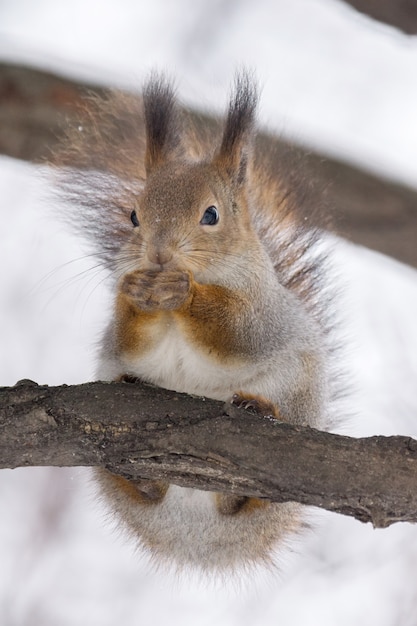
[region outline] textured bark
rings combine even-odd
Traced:
[[[306,202],[322,201],[333,214],[336,232],[356,242],[392,256],[417,267],[417,193],[409,188],[383,180],[344,163],[298,148],[294,148],[299,156],[306,180],[315,181],[313,186],[317,191],[314,201],[308,193]],[[103,89],[96,86],[81,85],[50,74],[27,68],[0,64],[0,153],[26,160],[41,161],[51,158],[52,151],[60,140],[67,120],[83,122],[83,99],[88,92],[102,93]],[[273,146],[278,165],[288,155],[288,144],[266,134],[262,140],[269,146]],[[211,118],[203,118],[209,123]]]
[[[306,427],[296,427],[212,400],[184,395],[138,383],[88,383],[83,385],[54,387],[40,386],[30,381],[21,381],[14,387],[0,388],[0,468],[41,465],[64,466],[104,466],[127,477],[144,477],[158,479],[184,486],[264,498],[279,502],[296,501],[353,516],[362,521],[370,521],[376,527],[385,527],[397,521],[417,521],[417,441],[406,437],[374,437],[358,439],[326,433]]]

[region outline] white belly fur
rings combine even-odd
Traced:
[[[239,391],[246,380],[253,380],[253,365],[250,373],[245,365],[223,366],[217,361],[206,356],[188,343],[175,327],[171,327],[164,337],[150,353],[137,359],[132,358],[123,362],[130,373],[145,381],[164,388],[194,395],[206,396],[214,399],[226,401],[230,400],[234,392]]]
[[[135,501],[119,496],[112,504],[118,509],[121,516],[157,560],[175,561],[177,565],[194,564],[203,569],[220,569],[256,560],[265,562],[273,545],[299,526],[298,506],[290,503],[270,506],[265,510],[256,511],[247,517],[219,515],[212,493],[182,488],[171,484],[163,501],[155,506],[138,506]],[[153,351],[145,356],[114,361],[102,360],[98,373],[100,377],[111,380],[124,373],[132,374],[143,380],[168,389],[229,402],[234,392],[241,391],[266,395],[271,382],[265,372],[271,372],[271,367],[261,368],[254,372],[253,362],[250,367],[235,362],[229,366],[223,366],[193,348],[178,332],[172,326]],[[103,476],[100,480],[105,487],[106,480]]]

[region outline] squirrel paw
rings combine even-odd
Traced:
[[[131,384],[139,383],[142,382],[140,378],[129,374],[125,374],[121,375],[115,379],[115,382],[123,382]]]
[[[102,470],[102,476],[106,475],[108,485],[108,478],[110,478],[111,490],[115,489],[115,492],[122,492],[132,500],[139,504],[146,505],[150,505],[157,504],[163,500],[170,485],[162,481],[143,479],[127,479],[119,475],[114,474],[106,470]]]
[[[258,509],[267,507],[270,503],[268,501],[257,498],[242,496],[235,496],[227,494],[217,493],[216,492],[215,497],[217,511],[222,515],[250,514],[252,512]]]
[[[150,270],[144,271],[136,270],[124,276],[120,286],[121,291],[131,298],[137,307],[144,311],[169,310],[175,310],[181,307],[189,297],[191,288],[191,275],[189,272],[176,270],[166,270],[160,271]]]
[[[272,402],[261,396],[240,392],[233,394],[232,403],[240,408],[252,409],[261,416],[272,416],[281,420],[283,419],[278,408]]]
[[[250,514],[254,511],[268,506],[269,502],[258,498],[241,496],[235,496],[227,494],[216,493],[215,496],[217,511],[222,515]],[[239,392],[233,395],[232,399],[232,403],[240,408],[249,408],[255,410],[256,413],[262,416],[272,416],[281,419],[279,410],[272,402],[261,396]]]
[[[138,479],[129,481],[135,488],[140,499],[144,503],[155,504],[162,501],[165,496],[169,486],[168,483],[160,481],[144,479]]]

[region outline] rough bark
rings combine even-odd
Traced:
[[[188,396],[138,383],[90,383],[74,386],[47,387],[28,381],[21,381],[14,387],[0,387],[0,468],[41,465],[64,466],[104,466],[127,477],[148,477],[190,487],[265,498],[275,501],[296,501],[353,516],[376,527],[385,527],[397,521],[417,521],[417,441],[407,437],[374,437],[358,439],[322,432],[306,427],[297,427],[213,400]]]
[[[417,267],[417,193],[407,187],[384,180],[334,159],[330,159],[297,147],[306,178],[315,181],[315,189],[323,190],[324,202],[334,216],[335,229],[338,233],[356,242],[392,256]],[[96,86],[78,84],[44,72],[22,67],[0,64],[0,153],[26,160],[41,161],[49,157],[60,139],[66,120],[82,120],[82,101],[87,92],[101,93],[103,89]],[[284,159],[289,145],[267,134],[263,141],[274,146],[277,159]]]

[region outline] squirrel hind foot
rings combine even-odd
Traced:
[[[219,514],[224,515],[248,514],[258,509],[265,508],[269,505],[268,501],[252,497],[228,495],[230,494],[215,493],[216,508]]]
[[[127,479],[121,476],[112,473],[106,470],[101,470],[111,479],[112,487],[116,493],[120,491],[138,504],[147,505],[159,504],[164,498],[169,488],[169,484],[162,481],[143,479]]]
[[[141,479],[137,479],[131,481],[137,492],[140,498],[143,503],[154,504],[161,502],[164,498],[166,494],[169,487],[169,484],[162,481],[151,480]]]

